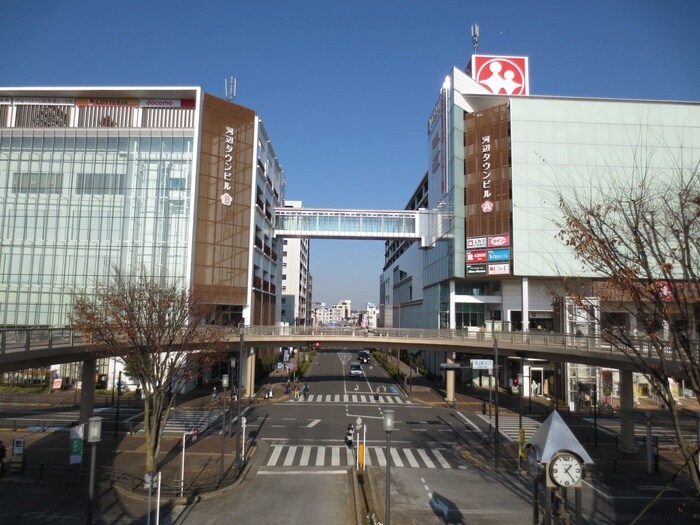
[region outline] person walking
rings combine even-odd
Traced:
[[[300,384],[297,380],[294,385],[294,398],[298,400],[300,395]]]

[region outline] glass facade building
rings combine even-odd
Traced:
[[[283,200],[284,174],[260,120],[252,110],[202,92],[199,87],[169,88],[82,88],[0,89],[0,326],[69,326],[74,295],[108,283],[115,270],[131,275],[144,269],[149,275],[190,288],[204,301],[215,305],[220,323],[274,324],[279,308],[277,293],[281,280],[277,257],[279,240],[274,238],[273,211]]]
[[[185,280],[187,273],[188,228],[191,212],[190,200],[193,163],[193,131],[153,130],[146,134],[111,130],[79,130],[7,129],[0,135],[0,222],[3,237],[0,258],[0,326],[62,326],[71,315],[73,290],[85,290],[107,281],[115,268],[128,273],[144,268],[151,276]]]

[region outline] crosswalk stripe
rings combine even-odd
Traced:
[[[340,460],[339,447],[331,447],[331,465],[334,466],[339,466],[340,464]]]
[[[436,457],[441,466],[446,469],[449,469],[450,467],[449,463],[447,461],[438,450],[434,450],[433,453]]]
[[[428,468],[436,468],[435,464],[432,461],[425,450],[421,448],[417,450],[418,454],[422,457],[421,458]]]
[[[325,459],[325,447],[323,446],[319,446],[318,448],[316,460],[316,466],[323,466]]]
[[[274,466],[276,463],[282,451],[282,447],[273,447],[273,452],[267,464],[269,466]]]
[[[293,465],[294,457],[296,453],[297,447],[295,446],[290,446],[289,448],[283,464],[285,466],[289,466]]]
[[[395,448],[390,448],[390,453],[395,465],[398,467],[403,467],[403,463],[399,455],[397,448],[393,447]]]
[[[408,461],[411,466],[412,467],[417,468],[419,465],[410,449],[404,449],[404,454],[408,460]]]
[[[302,453],[300,460],[300,465],[303,466],[308,466],[311,449],[311,446],[305,445],[307,446],[303,446]]]
[[[379,467],[385,467],[386,465],[386,459],[384,455],[384,451],[382,449],[378,449],[375,451],[377,458]]]

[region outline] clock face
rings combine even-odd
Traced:
[[[549,463],[549,470],[550,478],[558,485],[562,487],[568,487],[578,485],[582,478],[583,472],[583,466],[576,456],[565,452],[556,454]]]

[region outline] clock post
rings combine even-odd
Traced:
[[[571,522],[567,506],[567,490],[572,487],[576,492],[576,523],[581,523],[581,487],[587,465],[593,464],[593,460],[563,420],[557,411],[553,411],[526,444],[527,452],[528,471],[533,479],[533,523],[538,523],[539,483],[543,479],[548,490],[544,515],[544,523],[551,523],[555,517],[556,522],[567,525]]]

